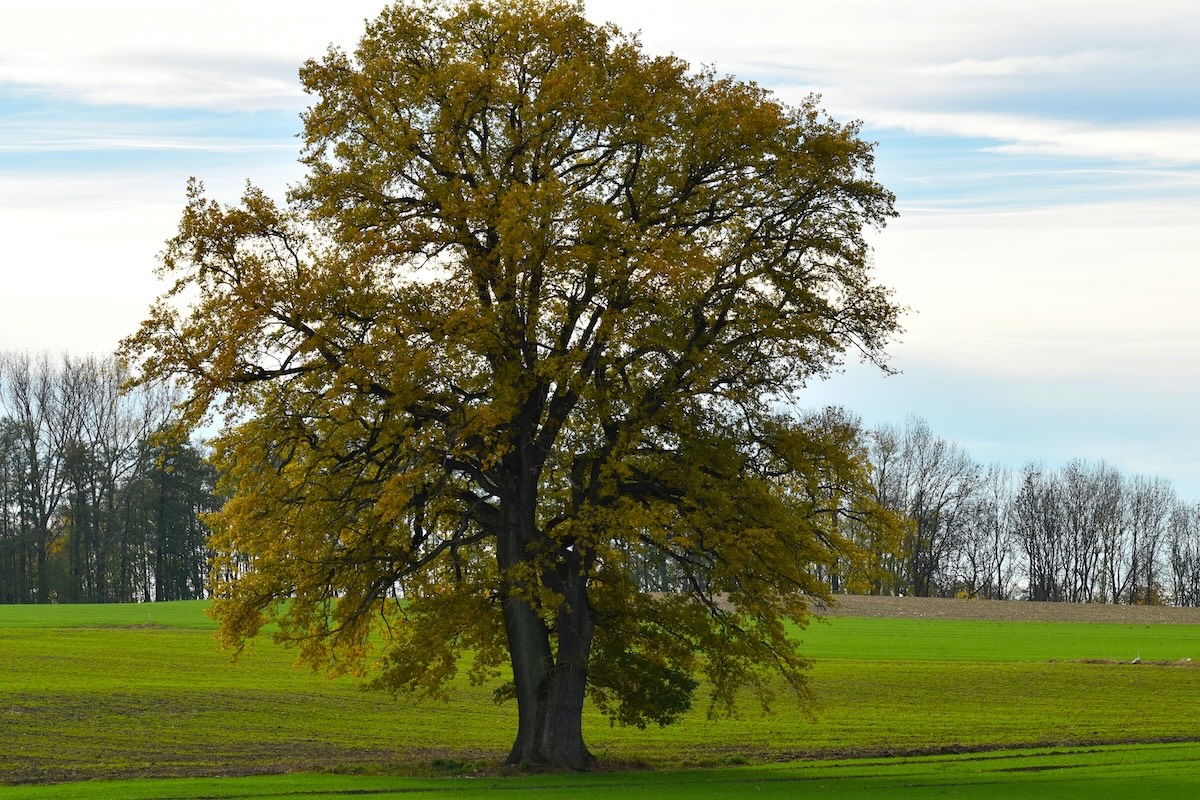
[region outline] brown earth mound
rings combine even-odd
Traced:
[[[1134,606],[1091,603],[1071,603],[904,597],[889,597],[838,595],[833,604],[817,612],[822,616],[841,616],[1013,621],[1081,622],[1136,624],[1200,624],[1200,608],[1185,608],[1166,606]]]

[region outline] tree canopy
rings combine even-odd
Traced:
[[[636,37],[586,20],[581,3],[552,0],[482,0],[474,3],[399,2],[371,22],[353,54],[332,49],[300,71],[313,103],[303,118],[305,179],[280,204],[250,185],[237,206],[217,204],[193,181],[177,235],[164,250],[161,273],[174,282],[124,348],[148,380],[175,376],[189,389],[188,421],[219,412],[225,424],[213,446],[228,503],[210,519],[217,556],[215,613],[227,642],[238,647],[268,622],[312,664],[364,675],[385,688],[439,695],[469,649],[474,678],[512,671],[502,695],[517,699],[519,723],[510,759],[582,767],[592,762],[579,726],[586,695],[622,724],[667,724],[689,708],[703,674],[713,714],[730,710],[739,687],[754,686],[765,704],[776,671],[803,697],[805,661],[787,630],[825,592],[813,569],[838,556],[840,519],[870,516],[866,466],[855,428],[841,415],[794,413],[795,393],[852,354],[883,364],[885,346],[897,329],[898,309],[873,278],[864,232],[893,216],[893,197],[874,180],[872,149],[855,127],[828,119],[814,99],[789,107],[758,86],[643,51]],[[645,562],[673,571],[678,591],[650,593],[634,577]]]

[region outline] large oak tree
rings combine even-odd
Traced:
[[[333,49],[300,72],[313,103],[303,120],[307,176],[281,205],[251,186],[236,207],[216,204],[193,182],[178,234],[164,251],[162,273],[175,282],[124,348],[150,379],[181,376],[191,392],[190,421],[219,411],[225,425],[214,446],[229,502],[212,520],[218,560],[215,612],[228,643],[238,646],[272,620],[305,660],[339,672],[371,670],[380,686],[439,694],[469,649],[473,678],[512,673],[500,694],[516,698],[519,722],[510,760],[582,767],[592,762],[580,729],[586,695],[622,724],[670,723],[690,706],[702,674],[714,714],[730,709],[737,689],[750,685],[766,702],[778,671],[803,698],[805,661],[787,630],[823,592],[815,570],[838,555],[840,515],[867,514],[864,464],[853,426],[838,416],[788,413],[795,392],[854,354],[881,363],[899,311],[872,278],[864,232],[892,216],[892,196],[874,180],[872,149],[854,126],[832,122],[811,100],[792,108],[757,86],[643,52],[636,37],[587,21],[581,4],[556,0],[484,0],[458,3],[400,2],[371,23],[353,55]],[[650,594],[635,582],[633,564],[667,565],[685,591]]]

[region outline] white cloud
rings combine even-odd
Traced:
[[[1071,75],[1103,69],[1113,69],[1144,63],[1147,58],[1153,58],[1153,53],[1145,51],[1090,50],[1072,53],[1053,55],[1009,56],[986,59],[970,58],[918,67],[913,71],[917,74],[963,78],[977,78],[1041,76],[1048,75]]]
[[[1194,42],[1200,32],[1200,17],[1192,0],[1145,0],[1134,5],[1122,0],[985,0],[844,0],[835,3],[812,0],[747,0],[735,4],[723,0],[589,0],[588,13],[597,20],[611,20],[628,29],[641,29],[648,47],[678,51],[688,59],[712,62],[715,57],[779,62],[797,67],[812,66],[825,70],[894,72],[897,67],[904,68],[1010,59],[1029,59],[1027,65],[1076,58],[1078,53],[1131,51],[1160,54],[1172,51],[1196,64]]]
[[[185,199],[187,171],[162,172],[134,171],[66,175],[36,174],[22,178],[0,173],[0,241],[4,242],[5,284],[0,296],[0,351],[69,351],[75,353],[110,353],[121,338],[133,332],[157,295],[166,288],[154,275],[162,245],[176,232]],[[236,202],[244,186],[245,176],[227,166],[202,176],[211,196],[224,202]],[[284,183],[295,178],[296,168],[269,162],[254,169],[255,182],[276,195],[283,190]]]
[[[100,136],[65,130],[55,131],[38,131],[39,135],[26,138],[9,135],[0,140],[0,151],[35,153],[66,150],[106,152],[135,151],[197,151],[227,153],[280,152],[296,153],[295,142],[266,142],[224,137],[202,136],[185,137],[149,136],[143,131],[131,131],[128,135],[117,131]]]
[[[1200,251],[1200,229],[1195,224],[1199,207],[1138,203],[1049,208],[1017,212],[912,214],[899,220],[879,238],[876,256],[880,281],[895,287],[898,301],[917,310],[906,322],[905,342],[894,350],[900,369],[917,362],[926,374],[955,375],[961,380],[1011,381],[1033,385],[1065,381],[1081,385],[1134,383],[1143,391],[1181,397],[1200,394],[1200,367],[1193,367],[1200,344],[1200,326],[1193,312],[1200,297],[1200,272],[1194,268],[1194,254]]]
[[[0,179],[0,238],[5,244],[5,287],[0,296],[0,350],[111,352],[120,338],[130,333],[160,289],[153,275],[155,255],[175,228],[182,199],[182,185],[176,197],[167,197],[158,185],[143,179],[108,176],[100,179]]]
[[[255,0],[251,2],[217,0],[195,3],[112,0],[105,2],[47,0],[5,8],[5,23],[0,30],[0,82],[87,102],[231,110],[294,109],[304,104],[295,73],[305,59],[320,56],[330,43],[351,48],[362,34],[364,18],[373,18],[386,4],[385,0],[339,0],[336,10],[321,0]]]
[[[1024,114],[1009,114],[989,112],[919,111],[898,111],[881,109],[865,115],[865,121],[874,128],[889,128],[922,134],[1001,142],[983,148],[998,153],[1046,155],[1140,163],[1147,165],[1200,165],[1200,114],[1191,120],[1102,123],[1074,120],[1052,119]]]
[[[1169,165],[1200,164],[1200,52],[1193,43],[1200,37],[1200,10],[1192,0],[1148,0],[1135,4],[1113,0],[1021,0],[965,2],[958,0],[856,0],[832,3],[755,0],[736,4],[711,0],[691,0],[688,14],[680,14],[680,2],[643,3],[637,0],[593,0],[588,7],[594,17],[641,29],[648,49],[676,51],[692,61],[715,62],[718,69],[761,80],[793,103],[816,91],[836,119],[862,119],[873,128],[979,139],[998,143],[996,152]]]
[[[1013,139],[1012,143],[989,148],[996,152],[1018,154],[1030,154],[1146,163],[1157,165],[1200,165],[1200,118],[1187,123],[1167,122],[1154,125],[1108,125],[1082,124],[1030,125],[1016,135],[1003,137]]]

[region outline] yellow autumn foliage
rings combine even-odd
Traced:
[[[691,705],[700,671],[709,680],[711,713],[730,713],[739,687],[752,686],[770,703],[768,674],[781,671],[803,700],[805,661],[788,631],[827,590],[820,570],[863,561],[848,526],[890,526],[883,511],[869,507],[866,468],[853,424],[836,414],[797,414],[792,399],[851,352],[882,363],[899,311],[873,277],[864,231],[892,216],[892,196],[874,181],[872,149],[851,126],[828,119],[813,99],[791,108],[760,87],[643,51],[636,37],[586,20],[581,4],[556,0],[411,1],[386,8],[352,54],[333,49],[300,72],[313,103],[304,117],[305,180],[280,204],[249,186],[239,204],[221,206],[191,182],[178,234],[163,253],[162,274],[173,283],[123,349],[149,379],[173,375],[189,387],[188,423],[222,416],[215,457],[229,501],[213,518],[217,616],[226,643],[238,648],[268,623],[309,662],[336,673],[370,674],[380,687],[440,695],[468,648],[478,677],[501,668],[519,705],[519,727],[511,759],[583,766],[590,762],[578,723],[585,692],[623,724],[667,724]]]

